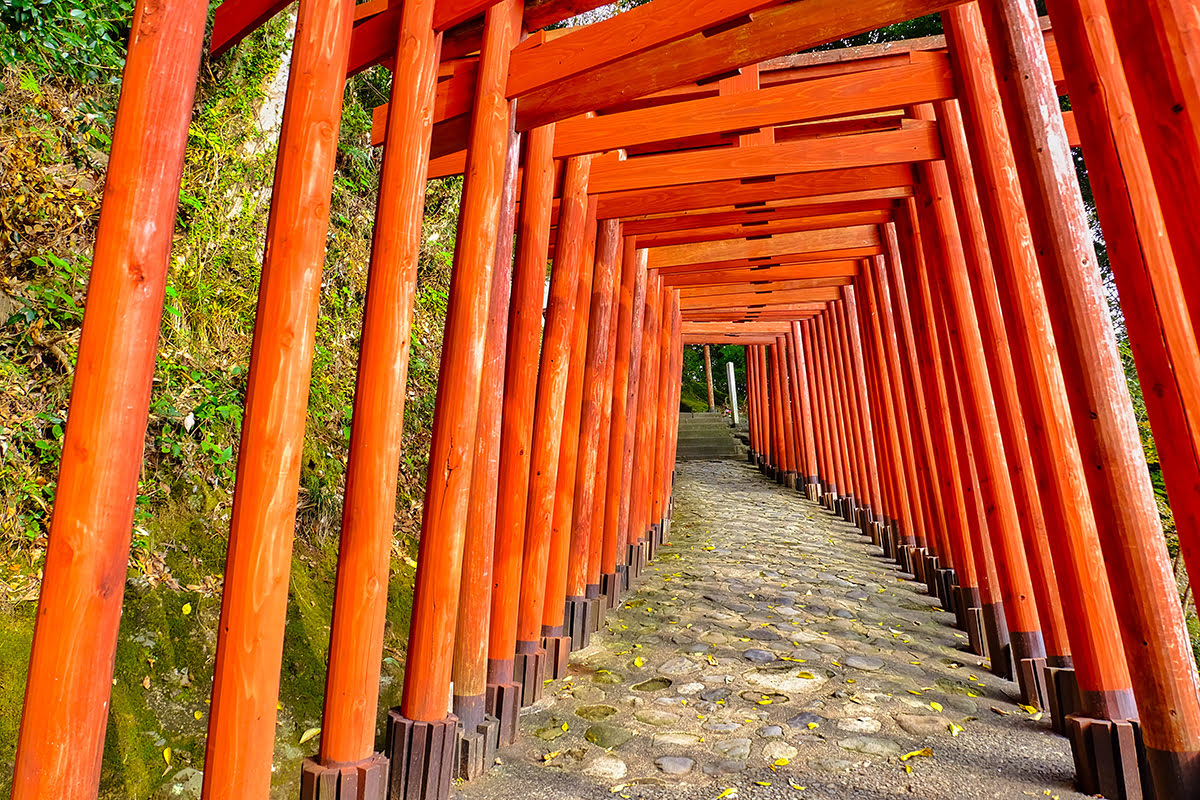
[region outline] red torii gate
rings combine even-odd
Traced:
[[[452,775],[476,776],[517,733],[516,716],[565,665],[666,537],[683,343],[746,343],[752,459],[856,523],[957,614],[973,645],[1071,737],[1081,788],[1115,797],[1196,797],[1200,791],[1200,696],[1068,150],[1078,137],[1090,162],[1126,319],[1156,435],[1181,445],[1162,457],[1189,572],[1200,576],[1199,351],[1191,320],[1200,295],[1186,257],[1198,249],[1187,200],[1200,188],[1200,53],[1185,0],[1067,0],[1049,9],[1058,37],[1041,27],[1028,0],[896,0],[780,2],[658,0],[588,27],[523,36],[599,2],[300,2],[251,362],[206,754],[204,797],[265,797],[269,786],[292,528],[341,92],[346,75],[383,62],[394,71],[391,102],[375,117],[384,155],[351,441],[321,753],[304,767],[304,797],[444,797]],[[173,0],[135,12],[52,526],[14,781],[14,797],[94,798],[172,224],[204,25],[204,7]],[[437,405],[403,703],[390,713],[386,753],[374,753],[379,666],[422,196],[426,178],[462,172],[466,177]],[[801,57],[788,54],[840,37],[940,10],[948,39]],[[228,0],[217,10],[211,47],[221,53],[285,5],[275,0]],[[555,261],[543,331],[541,292],[549,254]],[[1075,111],[1059,112],[1064,89]]]

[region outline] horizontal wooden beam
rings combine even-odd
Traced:
[[[768,268],[788,265],[819,264],[834,261],[859,260],[882,254],[882,248],[879,244],[861,247],[841,248],[817,252],[779,254],[767,257],[744,258],[687,264],[658,268],[658,272],[665,277],[669,275],[684,275],[721,270],[751,268]]]
[[[566,66],[561,73],[546,74],[544,87],[521,96],[519,126],[523,130],[600,109],[658,90],[727,73],[746,65],[808,48],[835,39],[937,12],[955,3],[945,0],[860,0],[848,6],[843,0],[807,0],[776,5],[753,14],[744,24],[696,32],[687,37],[645,50],[640,50],[580,73]],[[514,58],[512,72],[522,70],[520,59]],[[646,5],[648,12],[661,0]],[[568,36],[556,41],[565,42],[573,37]],[[614,19],[630,16],[630,11]]]
[[[843,204],[799,205],[779,203],[740,209],[731,208],[718,211],[705,211],[633,218],[626,220],[622,230],[626,235],[641,235],[751,223],[770,220],[782,220],[800,218],[810,218],[870,211],[889,211],[895,207],[893,200],[857,200]]]
[[[852,278],[843,276],[826,276],[782,281],[770,280],[703,286],[679,287],[680,298],[719,297],[730,295],[757,293],[765,291],[782,292],[799,289],[828,288],[850,285]]]
[[[770,218],[728,225],[696,228],[636,236],[638,247],[652,247],[755,236],[771,235],[793,232],[869,224],[884,224],[892,218],[891,210],[862,211],[805,217],[799,215],[775,219]]]
[[[852,248],[878,246],[880,241],[877,225],[862,225],[857,226],[788,233],[761,239],[734,239],[711,242],[650,248],[648,262],[649,268],[658,268],[741,259],[768,259],[783,254],[823,252]]]
[[[800,289],[777,291],[747,292],[720,296],[680,297],[680,308],[689,310],[698,309],[716,309],[732,307],[763,307],[786,304],[824,302],[833,301],[841,297],[841,287],[828,287],[826,288]]]
[[[780,175],[763,181],[721,180],[678,186],[659,187],[601,195],[598,199],[598,218],[618,218],[649,213],[664,213],[720,207],[730,205],[763,204],[774,200],[812,197],[824,202],[907,197],[912,195],[913,172],[909,164],[892,165]]]
[[[657,47],[743,19],[747,20],[753,12],[778,4],[781,0],[653,0],[646,4],[555,38],[531,38],[513,50],[507,86],[508,97],[520,97],[539,89],[551,89],[560,82],[583,75],[622,59],[626,59]]]
[[[752,180],[764,177],[927,161],[942,158],[940,138],[936,124],[914,122],[900,130],[876,132],[814,140],[722,150],[710,150],[641,157],[622,161],[614,155],[593,159],[588,191],[598,194],[726,180]]]
[[[945,53],[923,53],[914,62],[888,69],[844,74],[811,81],[772,87],[748,93],[721,96],[613,114],[562,121],[556,128],[555,157],[599,152],[696,136],[787,125],[800,122],[866,113],[955,97],[950,61]]]
[[[700,322],[684,320],[682,324],[683,335],[738,333],[761,333],[784,334],[790,331],[786,323],[770,322],[729,323],[723,322]]]
[[[662,273],[663,285],[681,288],[692,286],[708,286],[722,284],[746,283],[760,280],[781,281],[798,280],[811,278],[834,277],[854,278],[858,275],[859,269],[858,262],[850,260],[764,267],[746,267],[683,273]]]

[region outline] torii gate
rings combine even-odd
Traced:
[[[956,612],[973,643],[1071,738],[1081,788],[1115,797],[1200,797],[1200,695],[1068,149],[1078,138],[1088,159],[1126,316],[1156,435],[1183,445],[1162,456],[1190,574],[1199,576],[1200,355],[1191,321],[1200,299],[1194,269],[1198,230],[1187,202],[1200,191],[1200,53],[1187,0],[1064,0],[1049,9],[1057,36],[1040,26],[1029,0],[864,0],[849,10],[841,0],[657,0],[579,30],[538,30],[601,4],[584,0],[300,1],[247,392],[204,773],[205,798],[268,796],[299,461],[344,77],[383,62],[394,72],[391,102],[375,116],[383,163],[351,441],[321,751],[303,767],[304,798],[445,797],[452,775],[475,777],[517,733],[517,709],[536,700],[666,538],[680,370],[684,342],[747,344],[752,457],[770,472],[854,521]],[[14,782],[14,797],[94,798],[172,226],[205,19],[204,4],[164,0],[135,11],[47,557]],[[426,178],[465,174],[403,699],[389,714],[386,753],[374,752],[379,668],[422,199]],[[828,40],[941,11],[948,40],[794,56]],[[277,0],[227,0],[216,10],[211,49],[222,53],[285,5]],[[549,255],[555,260],[543,328],[542,287]]]

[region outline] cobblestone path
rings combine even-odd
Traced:
[[[573,655],[570,676],[547,687],[547,697],[522,715],[522,738],[487,776],[456,788],[462,798],[836,798],[1082,798],[1071,786],[1073,771],[1068,744],[1050,731],[1049,721],[1016,705],[1015,686],[990,675],[923,586],[905,578],[857,529],[740,462],[693,462],[679,464],[671,540],[589,648]]]

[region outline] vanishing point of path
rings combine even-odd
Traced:
[[[1049,721],[1016,706],[1015,686],[990,675],[921,584],[905,578],[859,531],[803,497],[768,480],[746,463],[684,462],[678,466],[672,539],[587,650],[573,654],[569,677],[548,685],[545,699],[522,714],[522,738],[489,774],[456,790],[461,798],[548,798],[574,800],[597,798],[855,798],[1082,798],[1072,787],[1073,769],[1068,743],[1050,731]]]

